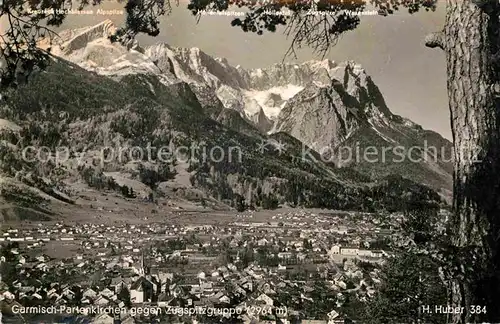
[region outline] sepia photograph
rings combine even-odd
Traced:
[[[433,324],[500,323],[500,1],[494,0],[5,0],[0,1],[0,323],[177,324],[243,323],[248,324]]]

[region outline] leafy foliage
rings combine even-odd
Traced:
[[[0,262],[0,268],[1,278],[3,282],[10,286],[14,282],[17,280],[17,274],[18,272],[16,268],[17,261],[16,256],[11,250],[18,248],[18,242],[6,244],[1,246],[0,257],[6,258],[4,262]]]
[[[125,306],[127,307],[131,307],[130,292],[127,287],[123,287],[118,294],[118,296],[117,296],[120,301],[124,302]]]
[[[169,165],[161,163],[154,169],[146,167],[142,164],[139,165],[139,178],[141,182],[149,186],[150,188],[155,189],[158,183],[172,179],[174,177],[175,173],[171,171]]]
[[[32,191],[28,190],[24,190],[20,188],[16,187],[11,187],[2,191],[2,197],[6,200],[10,202],[14,202],[21,206],[27,207],[40,206],[47,202],[47,200]]]

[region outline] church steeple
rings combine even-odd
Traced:
[[[142,253],[141,256],[140,266],[139,273],[140,276],[144,276],[145,274],[145,270],[144,257],[144,253]]]

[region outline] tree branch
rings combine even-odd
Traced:
[[[425,45],[430,48],[436,48],[444,49],[444,41],[443,32],[437,32],[429,34],[425,38]]]

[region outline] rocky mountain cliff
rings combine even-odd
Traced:
[[[415,162],[404,159],[398,163],[396,148],[423,147],[424,141],[429,146],[451,150],[450,143],[440,136],[390,112],[380,91],[361,66],[353,62],[311,61],[300,64],[276,64],[267,68],[248,70],[230,65],[225,59],[213,58],[197,48],[186,49],[160,44],[145,48],[136,43],[125,46],[110,42],[108,38],[116,28],[109,20],[95,26],[62,32],[57,45],[53,46],[54,64],[23,88],[13,92],[0,112],[5,124],[15,125],[15,129],[2,130],[2,154],[12,161],[2,167],[5,178],[35,186],[50,187],[57,183],[63,187],[74,187],[80,177],[87,185],[109,190],[131,190],[147,198],[160,191],[169,196],[173,187],[219,201],[243,200],[245,204],[261,206],[264,201],[336,208],[374,209],[372,195],[380,196],[389,184],[399,183],[398,190],[417,192],[427,197],[431,192],[404,178],[429,185],[445,195],[451,188],[451,165],[440,156]],[[176,157],[169,163],[131,159],[98,163],[102,147],[143,148],[152,143],[173,148],[189,145],[197,147],[187,160]],[[55,148],[63,145],[72,149],[72,157],[60,164],[51,165],[20,161],[20,148],[28,146]],[[230,147],[239,147],[243,158],[237,161],[215,161],[203,157],[201,148]],[[345,155],[348,151],[365,150],[369,147],[387,148],[383,160],[379,157],[376,162]],[[417,149],[415,154],[423,158],[423,151]],[[39,46],[47,46],[42,39]],[[86,158],[74,159],[82,154]]]

